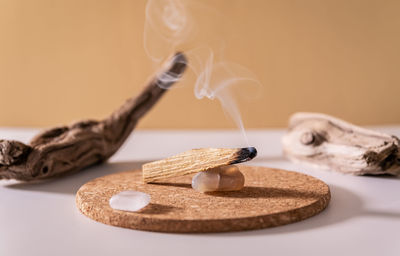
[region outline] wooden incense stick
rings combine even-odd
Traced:
[[[0,179],[34,180],[43,179],[81,170],[86,167],[104,162],[116,152],[124,142],[144,114],[151,109],[171,85],[180,79],[186,67],[186,57],[181,53],[177,53],[169,60],[137,97],[132,98],[128,100],[108,117],[102,120],[83,120],[68,126],[57,127],[40,133],[27,145],[21,142],[6,140],[0,140]]]
[[[158,161],[147,163],[142,166],[143,174],[143,182],[148,183],[158,181],[162,179],[181,176],[206,170],[217,167],[239,163],[251,160],[258,154],[254,147],[249,147],[247,148],[211,148],[195,149],[167,158]]]

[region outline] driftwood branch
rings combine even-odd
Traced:
[[[283,138],[283,147],[285,155],[293,160],[331,169],[345,173],[360,175],[380,175],[385,174],[396,175],[400,175],[400,159],[399,146],[400,142],[398,138],[394,136],[362,128],[333,117],[327,115],[315,113],[296,113],[290,119],[288,132]]]
[[[88,120],[81,121],[68,126],[57,127],[40,133],[27,145],[17,141],[0,140],[0,179],[34,180],[43,179],[78,171],[89,166],[104,162],[117,151],[134,128],[139,120],[160,98],[173,83],[179,80],[186,67],[186,58],[182,53],[178,53],[166,63],[162,70],[148,84],[138,96],[128,100],[108,117],[100,121]]]

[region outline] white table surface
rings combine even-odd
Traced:
[[[250,144],[256,146],[259,154],[252,164],[299,171],[316,177],[324,181],[330,186],[332,197],[330,204],[325,211],[309,219],[296,223],[274,228],[253,231],[211,234],[169,234],[131,230],[109,226],[94,221],[81,214],[75,206],[75,194],[81,185],[94,178],[116,172],[139,168],[143,162],[169,156],[192,148],[205,147],[222,147],[243,146],[241,136],[235,131],[135,131],[117,154],[106,164],[88,169],[82,172],[49,182],[37,184],[17,184],[13,181],[0,181],[0,256],[25,255],[184,255],[323,255],[400,255],[400,178],[355,177],[327,171],[323,171],[291,163],[282,156],[280,140],[284,130],[259,130],[248,132]],[[22,129],[0,128],[0,139],[15,139],[27,142],[38,131],[34,129]],[[400,136],[400,126],[376,127],[374,128]]]

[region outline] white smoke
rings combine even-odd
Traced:
[[[175,50],[176,47],[188,38],[191,30],[191,25],[192,23],[185,6],[182,1],[176,0],[149,0],[146,6],[145,15],[144,42],[144,48],[149,57],[155,62],[159,63]]]
[[[212,10],[192,1],[168,0],[149,0],[146,7],[146,16],[144,34],[144,44],[145,50],[148,55],[154,62],[159,64],[172,53],[178,50],[190,41],[195,44],[191,49],[184,51],[188,59],[188,68],[195,74],[196,80],[194,83],[194,94],[196,98],[201,99],[205,97],[212,100],[218,99],[224,111],[235,123],[240,130],[247,145],[249,144],[240,113],[235,98],[235,88],[240,90],[241,93],[249,88],[250,85],[260,86],[259,81],[253,73],[241,65],[216,58],[214,49],[205,42],[198,41],[195,34],[200,23],[196,21],[193,9],[197,9],[196,12],[200,12],[204,15],[213,15]],[[159,78],[162,82],[168,82],[175,81],[176,77],[166,74]]]

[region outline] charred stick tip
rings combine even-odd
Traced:
[[[257,151],[255,147],[249,147],[245,148],[240,148],[236,155],[236,159],[231,162],[230,164],[235,164],[245,162],[250,160],[256,157],[257,155]]]

